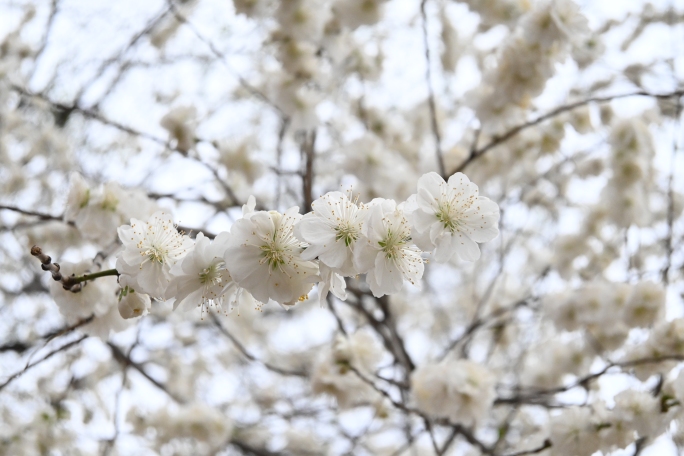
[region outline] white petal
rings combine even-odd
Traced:
[[[335,268],[341,267],[345,262],[347,258],[351,253],[351,250],[345,244],[344,240],[332,241],[332,245],[327,246],[326,252],[320,255],[319,256],[320,261],[329,266]]]
[[[440,175],[435,172],[429,172],[420,177],[417,184],[418,192],[418,199],[420,203],[421,194],[425,196],[429,195],[432,197],[426,201],[432,203],[442,195],[446,189],[445,181]]]
[[[413,243],[417,246],[422,250],[428,252],[434,249],[434,245],[430,239],[429,230],[424,233],[419,233],[414,229],[411,234],[412,239]]]
[[[464,234],[455,233],[452,239],[452,246],[453,250],[457,253],[460,258],[467,261],[477,261],[480,256],[480,250],[477,244],[469,238]]]
[[[365,238],[361,238],[356,243],[354,249],[354,265],[359,273],[365,273],[374,267],[377,254],[378,256],[378,251],[370,244],[369,240]]]
[[[310,213],[301,220],[295,227],[295,235],[302,241],[312,244],[324,244],[333,243],[335,240],[335,232],[332,227],[323,220]]]
[[[437,218],[434,212],[430,213],[421,209],[414,211],[411,215],[411,220],[416,231],[420,233],[424,233],[428,231],[433,224],[441,224]]]
[[[434,260],[439,263],[445,263],[449,261],[455,252],[452,247],[452,237],[451,233],[444,233],[436,239],[436,246],[434,252]]]
[[[394,261],[388,258],[384,255],[379,255],[376,257],[375,268],[376,279],[379,286],[373,293],[376,297],[378,297],[384,294],[390,294],[399,291],[403,285],[403,276],[401,271],[397,266]],[[379,296],[376,292],[381,293]]]
[[[226,267],[235,281],[239,283],[243,286],[241,282],[261,268],[268,268],[268,265],[260,265],[259,262],[262,257],[262,251],[256,246],[247,245],[243,246],[231,247],[226,251],[225,256]]]

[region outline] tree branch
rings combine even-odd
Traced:
[[[218,330],[231,341],[242,355],[249,360],[260,364],[267,368],[267,369],[282,375],[302,377],[306,377],[306,372],[300,371],[290,370],[274,366],[266,362],[259,359],[248,351],[241,342],[236,339],[220,322],[214,314],[210,312],[209,314],[212,321]]]
[[[23,370],[16,373],[10,376],[4,383],[0,384],[0,391],[8,385],[14,380],[19,377],[32,368],[38,365],[47,360],[56,354],[63,351],[67,350],[72,347],[78,344],[89,336],[84,335],[76,340],[70,342],[52,351],[46,355],[42,358],[26,366]]]
[[[552,447],[552,442],[548,439],[546,439],[541,446],[533,449],[520,451],[520,452],[511,453],[504,456],[521,456],[540,453],[547,449]]]
[[[186,402],[184,399],[177,396],[166,388],[167,387],[150,376],[141,365],[133,361],[117,346],[110,342],[106,342],[110,348],[115,359],[125,367],[131,367],[136,370],[151,383],[160,390],[162,391],[177,403],[182,404]]]
[[[425,49],[426,71],[425,77],[428,88],[428,105],[430,114],[431,126],[435,144],[435,148],[436,158],[440,175],[447,180],[446,170],[443,155],[441,148],[441,136],[437,119],[435,97],[431,77],[431,64],[429,42],[428,35],[426,7],[427,0],[421,0],[420,9],[422,21],[423,40]]]
[[[642,91],[632,93],[601,97],[594,97],[559,107],[530,121],[521,124],[511,129],[499,136],[496,136],[485,145],[477,149],[472,150],[468,158],[451,172],[450,175],[462,171],[471,163],[483,155],[488,151],[512,138],[523,131],[529,128],[539,124],[558,115],[592,103],[605,103],[617,99],[633,97],[649,97],[662,99],[676,97],[680,97],[684,95],[684,90],[678,90],[670,93],[660,94],[653,94],[648,92]]]

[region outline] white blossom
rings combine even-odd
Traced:
[[[186,153],[195,146],[195,125],[196,109],[192,106],[178,106],[169,111],[160,121],[160,125],[169,132],[169,139],[175,141],[176,148],[180,151]]]
[[[411,374],[411,389],[418,408],[430,416],[437,418],[448,418],[451,422],[473,427],[486,416],[496,396],[494,388],[495,382],[495,376],[484,366],[468,360],[446,361],[439,364],[427,364],[419,367]]]
[[[212,242],[201,232],[196,235],[194,248],[184,258],[173,265],[170,272],[174,276],[169,294],[175,298],[174,310],[179,307],[185,311],[200,307],[202,311],[211,306],[215,305],[220,308],[228,291],[234,288],[234,284],[225,266],[224,255],[228,247],[230,234],[226,232],[220,233]]]
[[[571,456],[590,455],[594,453],[598,448],[600,443],[596,424],[596,417],[592,415],[592,410],[587,407],[573,407],[562,410],[561,414],[551,417],[550,426],[550,438],[554,454]]]
[[[184,440],[200,445],[194,448],[193,454],[212,454],[221,449],[227,442],[233,429],[232,421],[222,412],[199,402],[194,402],[189,404],[180,405],[174,409],[164,408],[149,414],[143,412],[134,407],[130,409],[126,417],[128,422],[133,425],[133,433],[144,436],[149,428],[155,429],[155,437],[160,445],[175,441]]]
[[[367,207],[363,205],[358,205],[341,192],[329,192],[312,203],[313,211],[306,214],[294,227],[294,233],[300,240],[309,244],[302,254],[302,258],[306,260],[312,260],[318,257],[319,261],[345,276],[354,276],[357,272],[353,263],[354,249],[358,247],[358,242],[362,235],[362,230],[368,211]]]
[[[398,292],[402,287],[405,279],[414,284],[423,276],[424,266],[420,251],[411,242],[411,230],[407,219],[403,211],[402,205],[397,205],[395,201],[378,198],[372,201],[369,206],[369,215],[363,230],[365,238],[355,250],[355,264],[359,273],[367,273],[366,279],[374,296],[379,297],[383,295]]]
[[[625,390],[615,396],[615,402],[614,413],[623,423],[623,427],[635,431],[639,437],[649,437],[653,438],[663,432],[665,424],[665,418],[661,410],[660,398],[644,391],[629,390]]]
[[[118,234],[124,248],[117,257],[116,268],[121,275],[128,276],[134,289],[138,292],[145,293],[157,298],[167,295],[172,279],[170,269],[192,249],[193,242],[189,237],[178,232],[170,214],[162,212],[157,212],[146,222],[131,218],[131,225],[124,225],[118,228]]]
[[[353,30],[362,25],[374,24],[380,19],[383,5],[388,0],[337,0],[332,7],[336,19],[344,26],[348,27]]]
[[[497,204],[485,197],[478,196],[478,187],[462,173],[453,174],[447,183],[437,173],[431,172],[421,177],[418,182],[418,193],[409,200],[410,216],[413,226],[413,240],[422,250],[433,251],[436,262],[447,262],[455,255],[467,261],[474,261],[480,258],[480,250],[476,243],[490,241],[498,235],[499,208]]]
[[[294,236],[293,227],[302,218],[297,207],[292,207],[283,214],[273,211],[262,211],[254,212],[235,222],[231,228],[230,237],[224,256],[226,266],[233,280],[241,287],[247,290],[259,301],[266,303],[271,299],[283,305],[292,305],[307,298],[309,291],[312,287],[314,278],[318,273],[318,266],[313,262],[305,260],[300,256],[306,246]]]
[[[312,374],[312,390],[318,394],[327,394],[335,397],[340,408],[347,408],[360,403],[379,400],[379,394],[357,375],[363,375],[367,380],[372,378],[378,365],[382,358],[382,351],[377,341],[367,331],[359,331],[347,337],[340,335],[336,337],[331,350],[326,350],[319,359]],[[352,367],[357,370],[358,374],[352,371]]]
[[[70,178],[70,189],[68,193],[64,218],[66,221],[73,222],[86,239],[93,241],[99,244],[107,244],[114,240],[117,227],[130,218],[146,218],[158,210],[158,206],[142,191],[125,189],[115,182],[108,182],[98,188],[91,188],[79,173],[73,172]]]
[[[118,306],[119,313],[123,319],[130,319],[146,315],[148,313],[151,306],[151,300],[148,294],[136,293],[135,290],[126,286],[120,292]]]

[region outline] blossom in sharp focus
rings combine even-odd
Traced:
[[[370,214],[363,231],[366,237],[355,251],[355,264],[360,273],[367,272],[366,279],[374,296],[378,297],[400,291],[405,278],[413,284],[423,276],[424,266],[420,251],[411,242],[411,229],[402,207],[393,200],[376,198],[369,205]]]
[[[170,292],[175,297],[174,310],[179,307],[183,310],[191,310],[199,306],[203,309],[212,305],[221,306],[227,293],[233,284],[231,277],[225,266],[224,254],[227,248],[230,235],[227,231],[218,235],[212,242],[202,233],[198,233],[195,242],[195,248],[171,268],[171,273],[174,277]]]
[[[116,268],[121,276],[127,276],[136,292],[145,293],[155,297],[162,297],[166,296],[173,277],[170,272],[171,267],[183,258],[192,248],[193,242],[189,237],[178,232],[170,215],[163,212],[155,212],[147,223],[136,219],[131,219],[131,225],[124,225],[118,228],[118,234],[124,248],[117,257]]]
[[[363,205],[359,206],[349,199],[345,194],[336,191],[328,193],[316,200],[312,204],[313,211],[305,215],[294,227],[294,233],[300,240],[309,244],[302,254],[302,258],[306,260],[312,260],[318,256],[320,262],[328,266],[344,276],[354,276],[357,272],[353,264],[353,250],[359,240],[368,209]]]
[[[231,235],[224,257],[228,271],[235,282],[249,292],[259,301],[266,303],[271,299],[283,305],[292,305],[306,298],[319,271],[316,264],[300,257],[305,245],[293,235],[293,227],[302,217],[298,211],[298,207],[292,207],[282,214],[276,211],[257,211],[235,222],[231,228]]]
[[[499,206],[486,197],[478,196],[478,187],[462,173],[456,173],[449,178],[448,183],[435,172],[424,174],[418,181],[418,193],[409,199],[408,209],[413,225],[413,239],[417,246],[426,251],[433,251],[436,262],[448,262],[456,253],[462,260],[475,261],[481,256],[477,242],[487,242],[498,236]]]

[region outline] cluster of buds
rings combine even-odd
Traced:
[[[39,246],[35,245],[31,248],[31,254],[41,261],[41,268],[45,271],[49,271],[54,281],[61,282],[64,289],[75,293],[81,291],[85,283],[78,280],[73,274],[70,276],[63,276],[60,271],[60,267],[58,263],[53,263],[51,257],[43,252]]]

